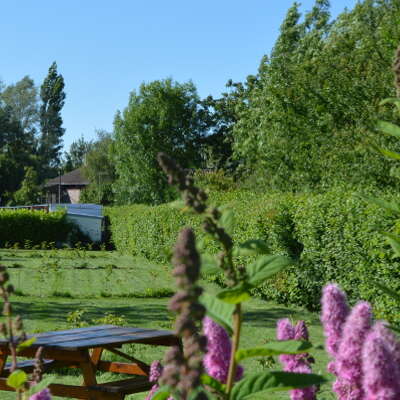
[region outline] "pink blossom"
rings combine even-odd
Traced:
[[[400,398],[400,372],[398,363],[396,361],[395,349],[397,345],[394,335],[386,328],[382,322],[377,322],[372,329],[366,338],[363,348],[362,354],[363,366],[363,387],[365,394],[364,400],[395,400]]]
[[[342,328],[349,313],[349,307],[348,307],[345,293],[335,284],[332,283],[325,286],[323,289],[321,301],[322,308],[321,319],[326,339],[326,350],[332,357],[336,357],[342,332]]]
[[[308,330],[304,321],[299,321],[294,328],[289,319],[285,318],[277,321],[277,340],[308,340]],[[306,373],[310,373],[312,372],[307,352],[303,354],[293,355],[288,354],[279,356],[279,360],[283,365],[284,371],[289,372]],[[310,387],[291,390],[290,393],[291,400],[312,400],[316,399],[316,394],[317,388],[314,386]]]
[[[155,383],[146,397],[146,400],[151,400],[152,398],[159,388],[158,381],[161,376],[163,371],[163,367],[160,362],[161,361],[155,361],[150,365],[149,381]]]
[[[343,331],[342,338],[339,343],[335,367],[338,378],[334,386],[334,390],[338,395],[340,400],[363,400],[362,375],[362,349],[364,341],[368,332],[371,327],[371,322],[372,316],[370,303],[365,302],[361,302],[354,306],[343,327]]]
[[[230,364],[231,342],[228,334],[223,327],[218,324],[208,317],[203,318],[203,329],[207,339],[207,352],[204,358],[204,367],[209,375],[223,383],[226,383]],[[237,380],[241,379],[243,372],[243,368],[238,365],[236,377]]]
[[[51,395],[49,389],[48,390],[47,388],[43,390],[30,396],[29,400],[51,400]]]

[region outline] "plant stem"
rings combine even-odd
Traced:
[[[231,393],[232,389],[236,376],[237,364],[235,356],[239,345],[241,328],[242,318],[241,303],[235,305],[235,309],[233,315],[233,332],[231,353],[230,360],[229,370],[228,375],[226,389],[227,397],[229,400]]]

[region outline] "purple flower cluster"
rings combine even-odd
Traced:
[[[300,321],[294,326],[292,325],[288,318],[277,321],[277,340],[308,340],[309,334],[306,325],[304,321]],[[311,373],[310,359],[307,353],[295,355],[282,355],[278,358],[284,367],[284,371],[288,372],[305,373]],[[291,400],[312,400],[316,399],[316,394],[317,388],[314,386],[306,388],[290,390],[290,394]]]
[[[350,311],[346,301],[346,296],[335,284],[329,284],[323,289],[321,319],[324,329],[327,350],[334,359],[328,366],[328,370],[335,374],[337,378],[333,385],[333,390],[337,395],[339,400],[393,400],[400,399],[400,346],[395,337],[385,326],[383,322],[377,322],[372,326],[372,315],[371,306],[366,302],[359,302]]]
[[[30,396],[29,400],[51,400],[51,395],[49,389],[48,390],[47,388],[43,390]]]
[[[204,333],[207,338],[207,352],[203,361],[205,369],[208,374],[222,383],[226,383],[229,369],[231,348],[231,341],[229,336],[225,329],[208,317],[203,318],[203,327]],[[243,369],[239,364],[236,374],[236,380],[240,380],[243,375]]]
[[[155,361],[151,364],[150,368],[149,381],[153,383],[155,383],[146,397],[146,400],[151,400],[152,398],[159,388],[158,381],[161,376],[163,371],[163,367],[160,361]]]

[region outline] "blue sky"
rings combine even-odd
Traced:
[[[2,2],[0,29],[0,79],[7,84],[17,81],[26,75],[30,75],[37,85],[41,84],[51,63],[55,60],[65,80],[67,98],[62,114],[66,131],[64,141],[67,148],[73,140],[83,135],[87,139],[95,138],[95,129],[105,129],[111,131],[115,112],[124,108],[127,104],[130,91],[139,87],[141,82],[170,77],[182,82],[192,79],[201,97],[211,94],[217,96],[223,91],[227,80],[242,81],[246,76],[255,72],[262,56],[270,51],[279,32],[279,26],[293,0],[205,0],[201,1],[181,0],[78,0],[48,1],[17,0]],[[357,0],[331,0],[331,15],[335,16],[346,7],[352,8]],[[301,11],[310,10],[315,0],[303,0]]]

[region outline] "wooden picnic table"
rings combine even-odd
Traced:
[[[30,360],[18,362],[18,368],[30,373],[33,369],[35,354],[38,348],[42,346],[45,373],[55,368],[62,367],[78,368],[82,370],[83,381],[82,385],[49,384],[49,389],[53,395],[58,396],[77,399],[100,400],[123,400],[126,395],[149,390],[152,385],[148,380],[150,366],[132,356],[123,353],[120,349],[123,344],[136,343],[165,346],[180,345],[180,341],[171,331],[146,329],[133,327],[122,327],[110,325],[101,325],[67,330],[42,333],[35,335],[36,340],[32,346],[21,351],[18,356],[30,358]],[[7,386],[6,381],[11,365],[6,363],[10,352],[7,342],[3,340],[0,343],[0,390],[14,391],[11,387]],[[104,383],[97,383],[96,376],[96,371],[105,371],[133,375],[133,378]],[[130,362],[114,362],[102,360],[104,349],[120,356]]]

